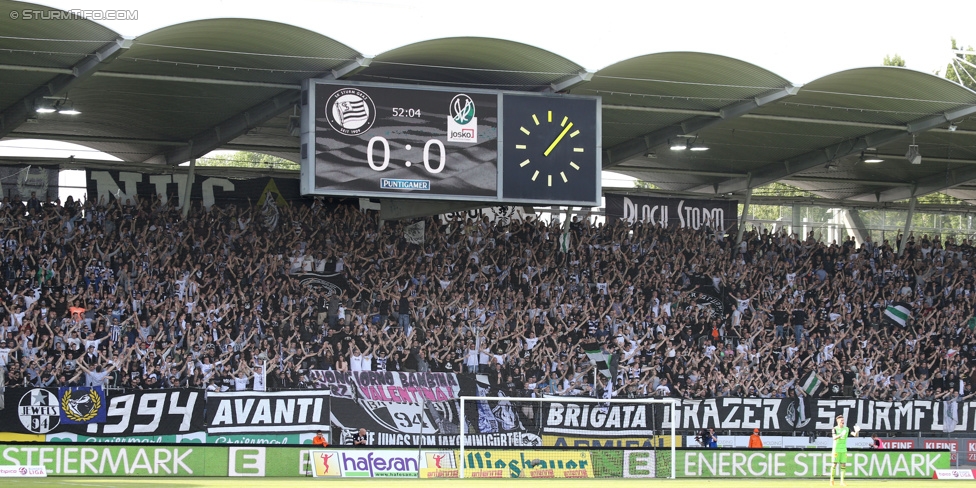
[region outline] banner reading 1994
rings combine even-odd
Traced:
[[[204,430],[204,390],[167,389],[114,391],[111,395],[99,388],[6,388],[4,395],[5,408],[0,411],[0,431],[22,434],[54,434],[68,432],[92,436],[145,436],[182,434]]]

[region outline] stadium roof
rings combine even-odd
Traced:
[[[873,67],[840,71],[799,87],[766,69],[732,58],[705,53],[673,52],[643,55],[589,73],[574,61],[526,44],[490,38],[447,38],[410,44],[370,58],[322,34],[282,23],[245,19],[212,19],[177,24],[129,39],[84,18],[68,18],[47,22],[26,22],[10,18],[14,5],[6,1],[0,15],[0,137],[6,139],[50,139],[77,143],[116,156],[126,163],[178,164],[220,148],[261,152],[297,161],[299,141],[290,131],[302,79],[332,77],[348,80],[471,87],[524,91],[554,91],[603,97],[603,168],[642,179],[675,194],[728,195],[779,180],[826,198],[885,203],[939,191],[964,199],[976,199],[976,92],[930,74],[895,67]],[[82,115],[35,114],[34,107],[67,99]],[[905,155],[913,141],[922,156],[921,164],[911,164]],[[670,145],[708,146],[708,151],[671,150]],[[884,158],[882,163],[863,163],[864,154]],[[61,12],[35,4],[36,11]],[[43,15],[69,17],[64,12]]]

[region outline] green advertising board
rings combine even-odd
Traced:
[[[204,432],[194,432],[194,433],[175,435],[156,435],[140,436],[136,435],[120,436],[87,436],[82,434],[68,433],[46,434],[46,442],[55,443],[68,443],[127,444],[174,444],[181,443],[219,445],[235,444],[240,445],[263,445],[292,446],[311,445],[313,434],[300,433],[282,434],[255,433],[251,434],[235,434],[209,435]]]
[[[770,478],[818,478],[829,477],[832,464],[832,453],[825,450],[720,450],[676,450],[677,477]],[[892,451],[850,451],[846,471],[846,478],[930,478],[936,469],[946,469],[950,467],[950,453],[946,451]],[[623,477],[665,477],[669,475],[670,465],[657,458],[671,455],[669,451],[630,451],[623,451]]]
[[[0,463],[7,465],[32,466],[44,466],[49,476],[159,476],[278,477],[304,476],[303,455],[307,456],[308,449],[257,446],[147,445],[132,445],[114,446],[93,444],[71,445],[20,444],[13,445],[0,445]]]
[[[145,476],[186,477],[192,476],[241,477],[302,477],[310,467],[308,448],[253,445],[226,445],[222,446],[191,444],[155,445],[136,444],[116,445],[77,443],[56,445],[25,443],[21,444],[0,444],[0,464],[11,466],[44,466],[49,476]],[[824,478],[829,476],[832,459],[828,450],[677,450],[676,459],[677,477],[730,478]],[[883,451],[850,451],[847,478],[930,478],[936,469],[950,469],[950,451],[908,451],[887,450]],[[670,476],[670,450],[600,450],[591,452],[593,475],[600,477],[645,478]],[[519,449],[507,449],[514,454],[532,452]]]
[[[0,445],[0,458],[6,465],[44,466],[49,475],[98,476],[225,476],[227,469],[227,447],[214,447],[205,449],[199,446],[184,445],[168,446],[140,445],[111,446],[105,445],[25,445]],[[212,459],[223,460],[222,467],[213,472],[214,467],[207,461]]]

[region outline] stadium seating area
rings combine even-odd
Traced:
[[[669,228],[615,221],[605,225],[576,220],[567,227],[539,220],[497,223],[467,218],[426,220],[422,245],[405,236],[402,222],[378,222],[376,214],[345,203],[320,200],[295,202],[270,214],[258,206],[217,205],[209,209],[194,208],[184,220],[173,201],[42,203],[33,198],[25,204],[4,200],[0,206],[0,275],[4,289],[0,294],[0,365],[6,385],[99,385],[133,388],[205,387],[212,390],[300,388],[308,384],[308,371],[318,369],[477,372],[519,394],[595,395],[609,388],[619,397],[666,396],[701,398],[728,396],[786,397],[806,394],[877,399],[957,399],[974,391],[976,344],[974,249],[968,241],[910,236],[903,258],[897,256],[894,243],[825,243],[778,233],[746,232],[742,245],[709,231]],[[598,346],[608,355],[612,382],[595,373],[585,351]],[[568,253],[559,246],[564,232],[570,233]],[[343,293],[327,294],[326,282]]]

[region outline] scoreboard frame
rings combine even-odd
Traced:
[[[444,87],[311,79],[303,81],[301,129],[301,193],[307,195],[483,202],[487,204],[521,204],[599,206],[601,195],[601,97]]]

